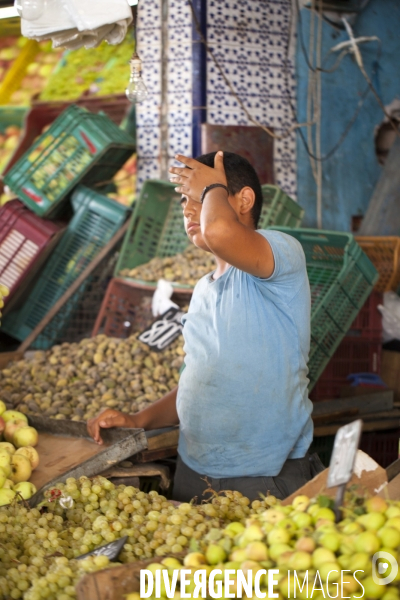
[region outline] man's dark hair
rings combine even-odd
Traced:
[[[233,195],[239,192],[245,187],[249,187],[255,192],[255,201],[251,213],[255,227],[257,227],[261,212],[263,203],[263,199],[261,185],[255,170],[248,160],[237,154],[229,152],[223,152],[223,159],[229,192]],[[208,167],[214,167],[214,159],[216,152],[212,152],[198,157],[195,159]]]

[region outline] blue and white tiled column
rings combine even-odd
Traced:
[[[293,124],[294,119],[287,92],[289,87],[293,104],[295,105],[294,50],[289,38],[291,0],[243,0],[239,2],[232,0],[207,0],[207,40],[224,72],[249,113],[262,124],[271,128],[278,134]],[[211,57],[207,57],[207,122],[212,124],[235,125],[252,125],[227,86]],[[274,144],[275,182],[294,198],[296,194],[296,155],[295,132],[283,140],[276,140]],[[284,64],[289,49],[289,63],[287,71]]]
[[[288,86],[295,105],[293,53],[289,52],[288,75],[285,70],[291,5],[291,0],[192,0],[200,18],[206,12],[206,32],[208,42],[234,88],[251,114],[263,124],[273,128],[278,134],[293,123],[293,117],[287,94]],[[198,151],[199,108],[206,99],[206,122],[213,124],[250,124],[209,56],[206,60],[207,81],[197,75],[199,56],[198,45],[192,43],[192,16],[187,0],[168,0],[168,156],[170,164],[177,152],[189,155]],[[137,107],[138,147],[138,187],[148,178],[159,178],[161,174],[161,159],[160,128],[162,52],[161,45],[161,22],[162,0],[140,0],[138,14],[138,50],[143,62],[143,76],[150,93],[147,101]],[[276,182],[293,197],[296,193],[296,170],[295,133],[286,139],[276,141],[274,155]]]

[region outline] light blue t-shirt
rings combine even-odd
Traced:
[[[275,476],[279,473],[287,458],[303,458],[313,438],[312,404],[308,397],[307,366],[310,342],[310,292],[304,253],[301,244],[289,235],[273,230],[258,230],[271,244],[275,261],[274,274],[267,279],[261,279],[232,267],[215,281],[208,275],[202,278],[195,287],[188,313],[183,319],[185,366],[180,378],[177,399],[177,407],[180,423],[179,454],[186,465],[197,472],[213,478],[256,476]]]

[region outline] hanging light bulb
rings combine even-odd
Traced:
[[[140,59],[136,52],[135,52],[132,57],[130,62],[131,68],[130,78],[129,83],[126,89],[126,95],[129,100],[133,103],[138,103],[142,102],[147,98],[148,92],[141,75],[141,68],[142,64]]]
[[[39,18],[43,15],[46,3],[46,0],[15,0],[14,5],[17,11],[18,15],[26,20],[33,21]]]

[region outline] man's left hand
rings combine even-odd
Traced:
[[[175,157],[179,162],[183,163],[186,167],[170,167],[168,171],[174,175],[169,180],[179,185],[174,190],[199,202],[202,193],[205,187],[215,183],[227,184],[223,161],[223,153],[219,150],[214,157],[214,168],[205,165],[191,158],[179,154]]]

